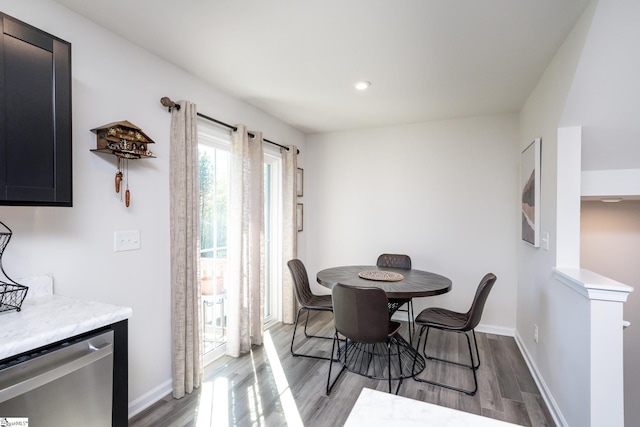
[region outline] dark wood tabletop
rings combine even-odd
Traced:
[[[418,297],[425,297],[443,294],[451,290],[452,284],[450,279],[438,274],[415,269],[409,270],[366,265],[362,266],[350,266],[334,267],[323,270],[317,273],[317,282],[330,289],[338,283],[354,286],[375,287],[385,290],[388,298],[407,299]],[[405,277],[399,281],[379,281],[364,279],[359,277],[359,273],[365,271],[377,271],[388,271],[402,274]]]

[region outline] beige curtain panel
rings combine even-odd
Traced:
[[[297,146],[291,145],[288,150],[282,149],[283,179],[283,225],[282,248],[282,258],[283,262],[282,269],[282,311],[283,322],[289,324],[294,323],[297,309],[297,304],[294,293],[293,280],[286,264],[289,260],[297,258],[297,223],[296,219],[297,197],[297,187],[296,183],[297,171]]]
[[[254,137],[249,137],[245,125],[237,125],[237,130],[232,133],[231,151],[228,245],[229,280],[228,295],[227,354],[234,357],[249,351],[252,345],[261,345],[263,340],[264,318],[264,256],[265,252],[264,235],[264,162],[262,133],[253,131]]]
[[[196,105],[185,101],[179,101],[180,109],[172,109],[170,141],[170,221],[171,269],[172,337],[172,357],[173,397],[179,398],[199,387],[202,381],[203,369],[202,355],[203,351],[201,318],[202,312],[199,267],[200,252],[199,241],[199,211],[197,117]]]

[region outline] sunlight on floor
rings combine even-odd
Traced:
[[[263,344],[269,360],[274,378],[280,398],[281,403],[287,423],[288,427],[299,426],[304,426],[287,380],[269,331],[265,331],[264,344]]]
[[[218,378],[213,381],[203,382],[201,388],[198,407],[196,417],[196,427],[225,426],[229,426],[228,401],[229,386],[227,378]],[[213,405],[215,401],[216,406],[215,411]]]
[[[252,425],[264,426],[265,424],[263,413],[262,403],[260,397],[257,373],[255,362],[252,351],[250,352],[252,369],[254,374],[254,385],[248,388],[248,397],[250,409]]]
[[[202,383],[196,420],[196,427],[223,426],[231,426],[236,425],[233,414],[229,415],[229,402],[228,395],[232,388],[227,378],[221,377],[211,381],[206,381]],[[304,426],[270,334],[267,330],[264,337],[264,347],[274,380],[280,398],[280,402],[288,427]],[[254,383],[247,388],[247,398],[249,403],[251,424],[257,426],[262,426],[266,425],[259,389],[257,373],[252,351],[250,355],[254,374]]]

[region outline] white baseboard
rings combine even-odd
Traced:
[[[168,394],[172,393],[172,379],[168,379],[168,380],[136,399],[128,404],[128,417],[129,419],[136,415],[166,396]]]
[[[479,324],[475,329],[475,331],[484,333],[488,333],[496,335],[501,335],[513,337],[515,336],[515,329],[501,326],[483,324]],[[408,321],[408,313],[404,312],[395,312],[391,318],[392,320],[406,322]],[[420,328],[417,325],[418,333]]]
[[[391,320],[397,321],[408,322],[409,320],[409,315],[407,312],[403,312],[397,311],[392,315]]]
[[[515,333],[515,329],[499,326],[483,324],[479,324],[475,329],[475,331],[485,333],[514,337]]]
[[[556,426],[563,427],[568,427],[568,424],[565,418],[564,418],[558,405],[550,391],[531,356],[526,349],[520,336],[516,331],[515,336],[515,340],[522,355],[536,384],[538,387],[553,419]]]
[[[557,427],[568,427],[568,423],[563,416],[557,403],[553,397],[550,391],[533,360],[523,344],[521,337],[515,329],[492,325],[480,324],[475,330],[480,332],[514,337],[517,345],[535,382],[539,389],[542,397]]]

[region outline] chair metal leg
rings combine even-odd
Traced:
[[[391,376],[392,378],[391,371],[391,343],[390,339],[387,339],[387,350],[388,370],[388,377],[389,393],[393,392],[392,391]]]
[[[400,345],[398,340],[396,340],[397,351],[398,355],[399,371],[400,375],[398,376],[400,377],[399,381],[395,394],[397,395],[399,391],[401,385],[403,381],[402,369],[402,365],[401,354]],[[391,372],[389,372],[389,376],[391,377]],[[390,360],[390,356],[389,354],[389,358]]]
[[[480,357],[477,343],[477,339],[475,334],[475,330],[473,329],[472,328],[472,333],[475,347],[476,353],[477,363],[478,364],[473,366],[473,369],[478,369],[480,366]],[[473,358],[472,360],[472,366],[473,364]]]
[[[456,365],[469,368],[470,369],[476,370],[480,367],[479,353],[476,340],[475,333],[472,329],[472,332],[476,350],[476,354],[477,366],[474,362],[474,356],[471,347],[470,343],[470,339],[467,333],[463,331],[447,330],[443,331],[459,333],[463,334],[466,338],[468,342],[469,351],[470,357],[470,364],[463,363],[435,357],[427,355],[426,350],[427,339],[429,330],[429,327],[427,327],[427,331],[425,337],[425,341],[423,345],[423,354],[426,359],[429,359],[439,361]]]
[[[309,310],[307,310],[307,314],[304,327],[304,331],[305,337],[310,338],[309,334],[307,332],[307,328],[309,317]]]
[[[336,359],[333,358],[335,351],[336,341],[340,341],[338,337],[338,332],[336,331],[333,338],[332,350],[331,357],[329,360],[329,370],[328,374],[326,391],[326,395],[329,396],[334,386],[346,368],[347,362],[346,358],[348,345],[348,339],[345,339],[345,351],[344,349],[345,360],[342,367],[340,371],[332,383],[331,380],[331,374],[332,366],[334,361],[339,361],[336,357]]]
[[[290,349],[291,354],[292,354],[295,358],[296,354],[293,349],[294,345],[295,335],[297,330],[298,322],[301,310],[302,310],[302,306],[301,308],[299,308],[296,315],[296,319],[294,325],[292,339]]]
[[[474,358],[470,339],[468,333],[461,331],[444,330],[442,331],[450,332],[463,333],[467,341],[470,358],[470,365],[445,359],[428,356],[426,352],[426,346],[430,327],[425,325],[421,329],[416,349],[419,347],[422,335],[426,327],[425,339],[423,346],[423,354],[425,358],[442,362],[456,365],[470,369],[473,373],[474,385],[474,390],[469,390],[460,388],[446,384],[428,380],[421,379],[414,375],[414,380],[421,382],[439,386],[464,393],[472,396],[476,394],[478,387],[476,371],[480,365],[480,360],[475,331],[472,329],[472,333],[476,350],[476,354],[477,366],[474,362]],[[415,358],[414,360],[414,368],[415,366]]]
[[[306,309],[307,311],[307,315],[304,328],[304,333],[306,338],[312,338],[329,339],[329,340],[333,338],[331,337],[322,336],[316,335],[311,335],[307,333],[307,326],[309,318],[309,312],[312,310]]]
[[[426,327],[427,326],[422,326],[421,329],[420,333],[418,337],[418,341],[416,346],[416,350],[413,361],[411,373],[413,378],[415,379],[416,375],[417,375],[415,369],[416,364],[419,352],[419,348],[422,337],[422,333],[423,334]],[[425,337],[425,345],[426,343],[426,335]],[[423,347],[423,355],[424,353],[424,345]]]
[[[299,353],[294,352],[294,343],[297,329],[299,320],[300,314],[302,310],[307,310],[307,318],[305,324],[305,336],[308,338],[314,338],[333,339],[329,337],[310,335],[306,334],[306,328],[309,316],[309,310],[304,307],[300,307],[298,311],[296,316],[296,320],[294,325],[292,339],[290,349],[291,355],[294,357],[305,357],[323,360],[334,360],[331,358],[307,354]]]
[[[413,344],[413,336],[415,332],[414,314],[413,303],[411,299],[408,303],[408,315],[409,341],[412,346]]]

